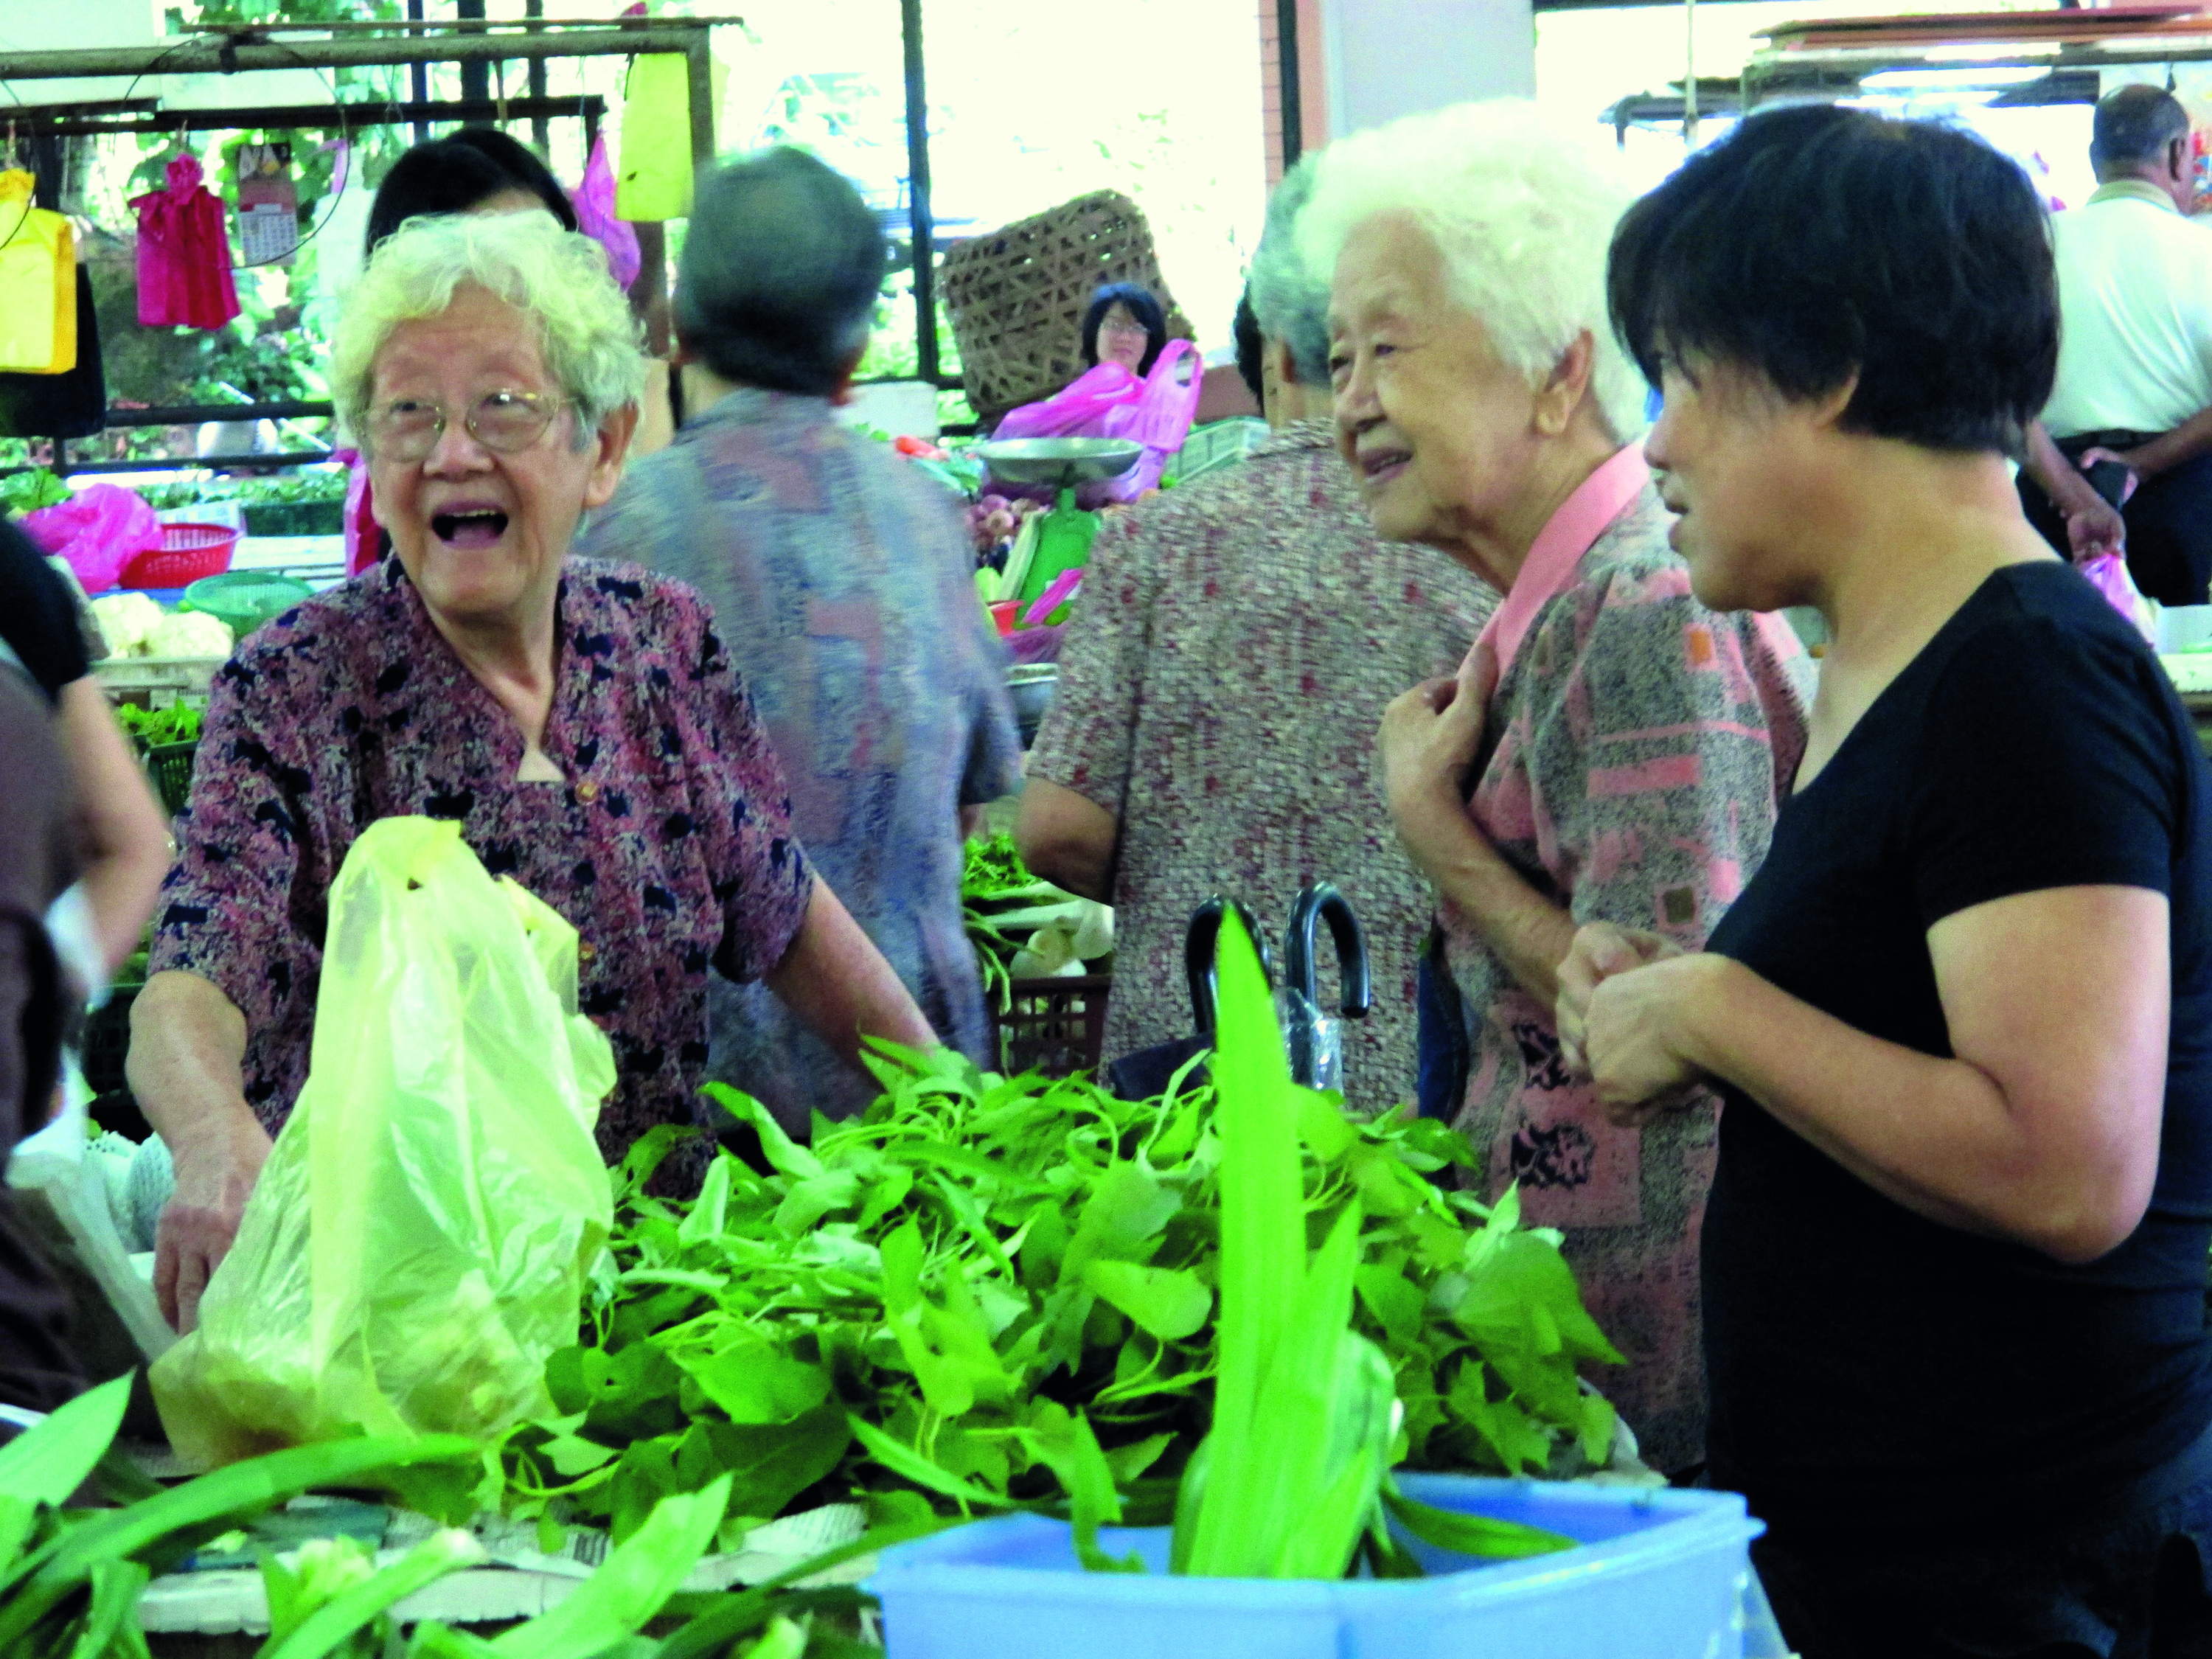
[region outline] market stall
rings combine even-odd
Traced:
[[[1460,1188],[1479,1153],[1437,1121],[1344,1109],[1312,960],[1318,918],[1335,933],[1346,1018],[1366,1006],[1358,922],[1333,888],[1309,888],[1280,942],[1253,938],[1240,907],[1215,900],[1188,954],[1195,998],[1188,1040],[1135,1058],[1101,1052],[1113,913],[1033,877],[1003,831],[968,845],[966,921],[1000,1031],[997,1067],[876,1044],[872,1106],[798,1139],[759,1101],[711,1085],[733,1131],[647,1130],[611,1170],[592,1133],[615,1069],[603,1008],[579,996],[593,941],[468,847],[449,817],[386,817],[368,826],[319,896],[322,972],[310,1071],[191,1326],[171,1331],[148,1279],[174,1167],[135,1107],[124,1064],[143,953],[91,1017],[79,1090],[8,1174],[104,1344],[94,1389],[0,1443],[0,1653],[319,1659],[324,1655],[801,1659],[802,1655],[1382,1654],[1437,1641],[1500,1656],[1634,1650],[1667,1659],[1780,1653],[1745,1555],[1758,1527],[1732,1494],[1668,1491],[1592,1376],[1620,1362],[1551,1231]],[[946,266],[978,409],[1002,416],[1084,388],[1068,426],[1025,438],[897,436],[896,451],[966,511],[978,594],[1005,634],[1024,739],[1042,719],[1094,538],[1124,503],[1078,492],[1130,478],[1129,498],[1237,464],[1267,429],[1249,417],[1194,426],[1206,371],[1182,339],[1144,373],[1074,374],[1071,325],[1100,276],[1140,278],[1169,300],[1139,216],[1120,197],[1057,210]],[[87,460],[62,435],[10,485],[27,527],[88,589],[110,653],[95,665],[171,814],[186,811],[204,701],[239,642],[348,575],[357,526],[324,400],[255,398],[102,412],[109,428],[291,422],[283,447]],[[708,18],[222,27],[157,48],[0,55],[0,82],[88,74],[623,57],[676,60],[689,161],[714,151]],[[356,106],[50,112],[21,118],[40,137],[492,118],[598,122],[600,105],[535,95]],[[1032,335],[994,327],[991,309],[1029,279],[1051,290]],[[237,477],[126,488],[153,460]],[[913,246],[933,246],[925,173],[912,201]]]

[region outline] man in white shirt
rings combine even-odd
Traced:
[[[2055,386],[2039,425],[2032,430],[2019,489],[2029,517],[2055,548],[2079,557],[2118,545],[2123,520],[2129,567],[2142,592],[2166,604],[2204,604],[2212,568],[2212,233],[2187,218],[2196,189],[2190,117],[2174,96],[2148,85],[2130,85],[2103,99],[2094,112],[2091,155],[2100,186],[2084,206],[2056,216],[2052,233],[2063,325]],[[2101,460],[2124,467],[2088,473]]]

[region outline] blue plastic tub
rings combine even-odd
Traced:
[[[1406,1495],[1438,1507],[1526,1522],[1582,1540],[1576,1550],[1520,1561],[1482,1562],[1405,1539],[1432,1577],[1413,1581],[1273,1581],[1169,1577],[1164,1571],[1170,1537],[1165,1528],[1105,1530],[1101,1544],[1116,1557],[1137,1550],[1149,1569],[1144,1576],[1085,1573],[1077,1565],[1066,1525],[1027,1513],[989,1520],[888,1550],[868,1588],[882,1601],[888,1659],[1738,1659],[1743,1655],[1748,1542],[1763,1529],[1734,1493],[1620,1488],[1455,1476],[1401,1474]]]

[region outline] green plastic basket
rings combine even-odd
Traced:
[[[147,750],[144,765],[171,817],[181,812],[186,805],[198,742],[194,741],[155,745]]]
[[[231,627],[234,642],[240,642],[260,625],[313,596],[313,590],[307,584],[294,578],[270,573],[232,571],[194,582],[183,592],[183,608],[211,615]]]

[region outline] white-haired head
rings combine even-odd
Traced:
[[[376,359],[393,330],[404,322],[442,315],[462,286],[480,287],[516,308],[533,323],[547,369],[575,412],[575,447],[585,447],[605,419],[642,397],[646,371],[640,325],[608,270],[604,249],[592,238],[563,229],[546,213],[448,214],[410,219],[379,246],[347,301],[332,344],[331,391],[337,416],[366,453]]]
[[[1254,316],[1264,337],[1287,344],[1298,383],[1322,389],[1328,385],[1328,270],[1310,267],[1299,244],[1298,222],[1313,192],[1320,155],[1304,156],[1287,172],[1269,198],[1263,234],[1248,274],[1248,292]]]
[[[1615,224],[1632,199],[1609,155],[1594,136],[1560,126],[1527,100],[1499,98],[1411,116],[1337,141],[1322,152],[1311,196],[1297,219],[1297,245],[1309,269],[1328,274],[1362,223],[1386,213],[1407,213],[1435,240],[1455,295],[1477,317],[1502,359],[1540,384],[1581,332],[1589,331],[1595,347],[1591,392],[1612,435],[1624,441],[1643,428],[1646,385],[1610,328],[1606,286],[1607,254]]]

